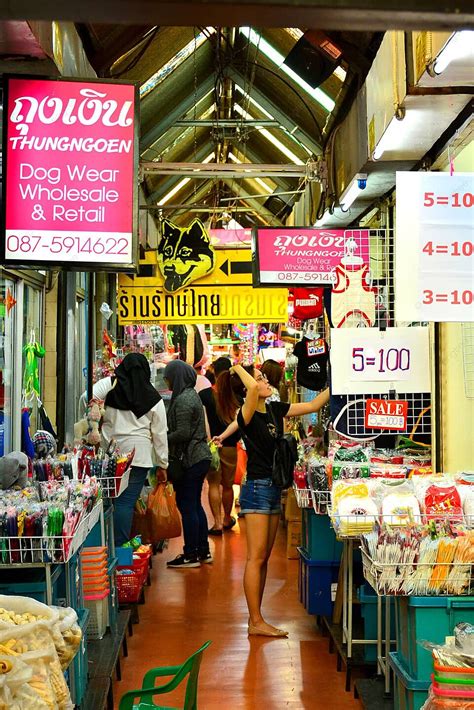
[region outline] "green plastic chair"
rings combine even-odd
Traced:
[[[119,706],[119,710],[148,710],[152,708],[156,710],[197,710],[197,698],[198,678],[203,652],[212,643],[208,640],[202,647],[193,654],[180,666],[171,666],[154,668],[148,671],[144,676],[141,689],[129,691],[122,696]],[[172,708],[154,704],[153,696],[170,692],[176,688],[185,678],[189,674],[187,683],[184,704],[183,708]],[[174,676],[169,682],[160,686],[155,686],[156,677]],[[134,699],[140,699],[139,704],[134,704]]]

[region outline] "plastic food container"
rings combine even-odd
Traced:
[[[471,680],[474,685],[474,668],[469,668],[442,666],[434,663],[435,678],[440,682],[444,679],[453,679],[456,683],[459,680]]]

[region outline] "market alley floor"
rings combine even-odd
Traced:
[[[181,551],[182,539],[172,540],[168,549],[153,558],[152,586],[146,588],[146,604],[139,607],[140,621],[128,643],[129,655],[122,663],[122,681],[114,684],[115,707],[123,691],[140,687],[144,673],[152,667],[179,664],[207,640],[213,641],[204,655],[199,679],[198,710],[317,710],[325,708],[340,710],[361,707],[351,694],[344,691],[344,673],[336,673],[336,658],[328,654],[328,641],[315,627],[315,617],[308,615],[298,600],[298,561],[286,559],[286,531],[281,525],[270,564],[264,606],[266,618],[272,623],[289,630],[289,639],[270,639],[247,636],[247,611],[242,586],[242,578],[245,556],[245,522],[219,538],[210,538],[215,563],[188,570],[166,569],[166,561]],[[182,695],[156,696],[157,703],[182,707]]]

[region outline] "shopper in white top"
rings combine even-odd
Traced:
[[[128,487],[114,502],[114,520],[115,542],[117,546],[123,545],[130,537],[134,506],[141,492],[150,468],[154,465],[158,466],[158,477],[166,477],[163,471],[168,465],[167,421],[164,404],[159,394],[150,382],[150,369],[147,359],[140,353],[129,353],[116,369],[113,377],[102,380],[95,384],[93,390],[94,397],[106,400],[102,428],[102,436],[107,447],[113,438],[120,452],[127,453],[135,448],[135,452]]]

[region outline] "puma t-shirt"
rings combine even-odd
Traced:
[[[305,337],[294,346],[294,355],[298,358],[297,373],[297,383],[301,386],[314,391],[318,391],[326,387],[327,381],[328,346],[327,343],[323,338],[311,339]]]
[[[276,436],[275,426],[269,413],[255,412],[250,422],[246,425],[243,418],[241,409],[237,417],[239,428],[242,433],[248,456],[247,469],[247,480],[272,478],[273,461],[276,442]],[[268,405],[272,410],[279,424],[281,430],[283,430],[283,419],[289,411],[290,403],[273,402]]]

